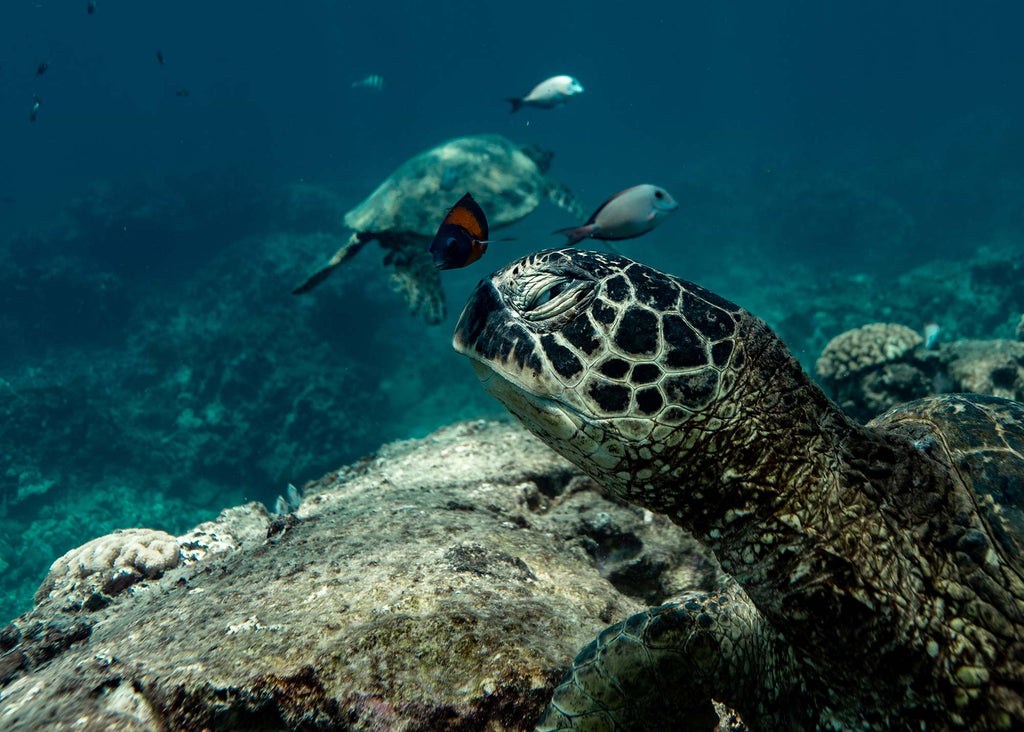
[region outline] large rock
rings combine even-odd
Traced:
[[[713,584],[717,570],[672,523],[603,497],[588,479],[515,425],[477,422],[452,425],[425,439],[389,445],[372,458],[310,484],[295,515],[269,517],[258,507],[238,507],[179,539],[181,562],[150,563],[127,583],[111,583],[103,572],[124,572],[123,551],[90,552],[88,571],[75,570],[68,583],[51,576],[37,595],[37,606],[0,633],[0,728],[7,730],[211,729],[482,730],[532,729],[558,678],[577,651],[604,626],[687,589]],[[67,559],[53,565],[59,579],[84,562]],[[139,538],[128,531],[111,539],[117,546]],[[206,537],[211,550],[196,553],[197,537]]]

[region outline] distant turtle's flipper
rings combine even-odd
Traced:
[[[439,274],[428,252],[424,251],[416,256],[400,261],[393,262],[394,270],[390,278],[391,286],[393,290],[402,294],[411,314],[421,316],[429,325],[436,325],[444,321],[446,307]]]
[[[357,254],[370,237],[367,237],[363,234],[357,232],[352,234],[348,242],[337,251],[326,266],[313,275],[299,287],[291,292],[295,295],[304,294],[314,289],[330,276],[336,268]]]
[[[574,193],[565,185],[554,181],[549,180],[547,187],[546,194],[549,201],[560,208],[569,212],[578,219],[584,219],[586,214],[584,209],[581,203]]]

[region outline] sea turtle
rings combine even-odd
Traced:
[[[328,277],[333,270],[355,255],[368,242],[375,239],[387,251],[383,262],[394,267],[393,286],[404,294],[411,312],[420,314],[431,324],[439,323],[444,317],[445,307],[440,281],[427,249],[447,209],[468,191],[484,211],[492,230],[518,221],[533,211],[544,197],[581,219],[585,211],[570,190],[546,177],[554,153],[534,145],[518,146],[500,135],[480,135],[453,139],[419,154],[404,163],[367,198],[344,216],[344,223],[354,231],[349,241],[336,252],[327,265],[293,292],[299,294],[310,291]]]
[[[716,726],[710,699],[734,708],[752,730],[1021,730],[1024,722],[1024,404],[990,396],[945,395],[899,405],[866,425],[857,424],[824,395],[765,322],[710,291],[614,254],[562,249],[536,253],[506,266],[480,283],[462,313],[452,343],[471,360],[484,386],[541,439],[579,466],[615,496],[670,517],[713,550],[730,578],[720,590],[651,609],[608,628],[575,659],[538,727],[542,730],[710,730]]]

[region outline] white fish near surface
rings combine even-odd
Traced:
[[[382,91],[385,85],[385,81],[382,76],[375,74],[371,74],[360,80],[356,81],[351,84],[351,88],[362,88],[374,91]]]
[[[558,75],[545,80],[538,84],[525,96],[506,99],[512,104],[511,112],[515,112],[524,106],[531,106],[541,108],[552,108],[563,104],[572,97],[582,93],[584,89],[578,80],[571,76],[565,75]]]
[[[665,189],[649,184],[643,184],[626,189],[611,197],[600,206],[584,225],[560,230],[553,233],[567,235],[567,245],[571,246],[586,238],[592,238],[610,241],[634,238],[649,232],[657,226],[669,215],[678,209],[679,205]]]

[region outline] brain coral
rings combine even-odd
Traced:
[[[892,323],[874,323],[842,333],[831,340],[824,349],[816,364],[816,370],[819,377],[828,380],[836,381],[844,379],[852,374],[867,368],[899,360],[923,341],[921,336],[913,330],[900,324]]]
[[[63,596],[72,605],[78,605],[97,591],[110,596],[145,578],[155,578],[179,564],[181,558],[177,539],[166,532],[149,529],[125,529],[100,537],[70,551],[55,561],[35,597],[36,603]]]

